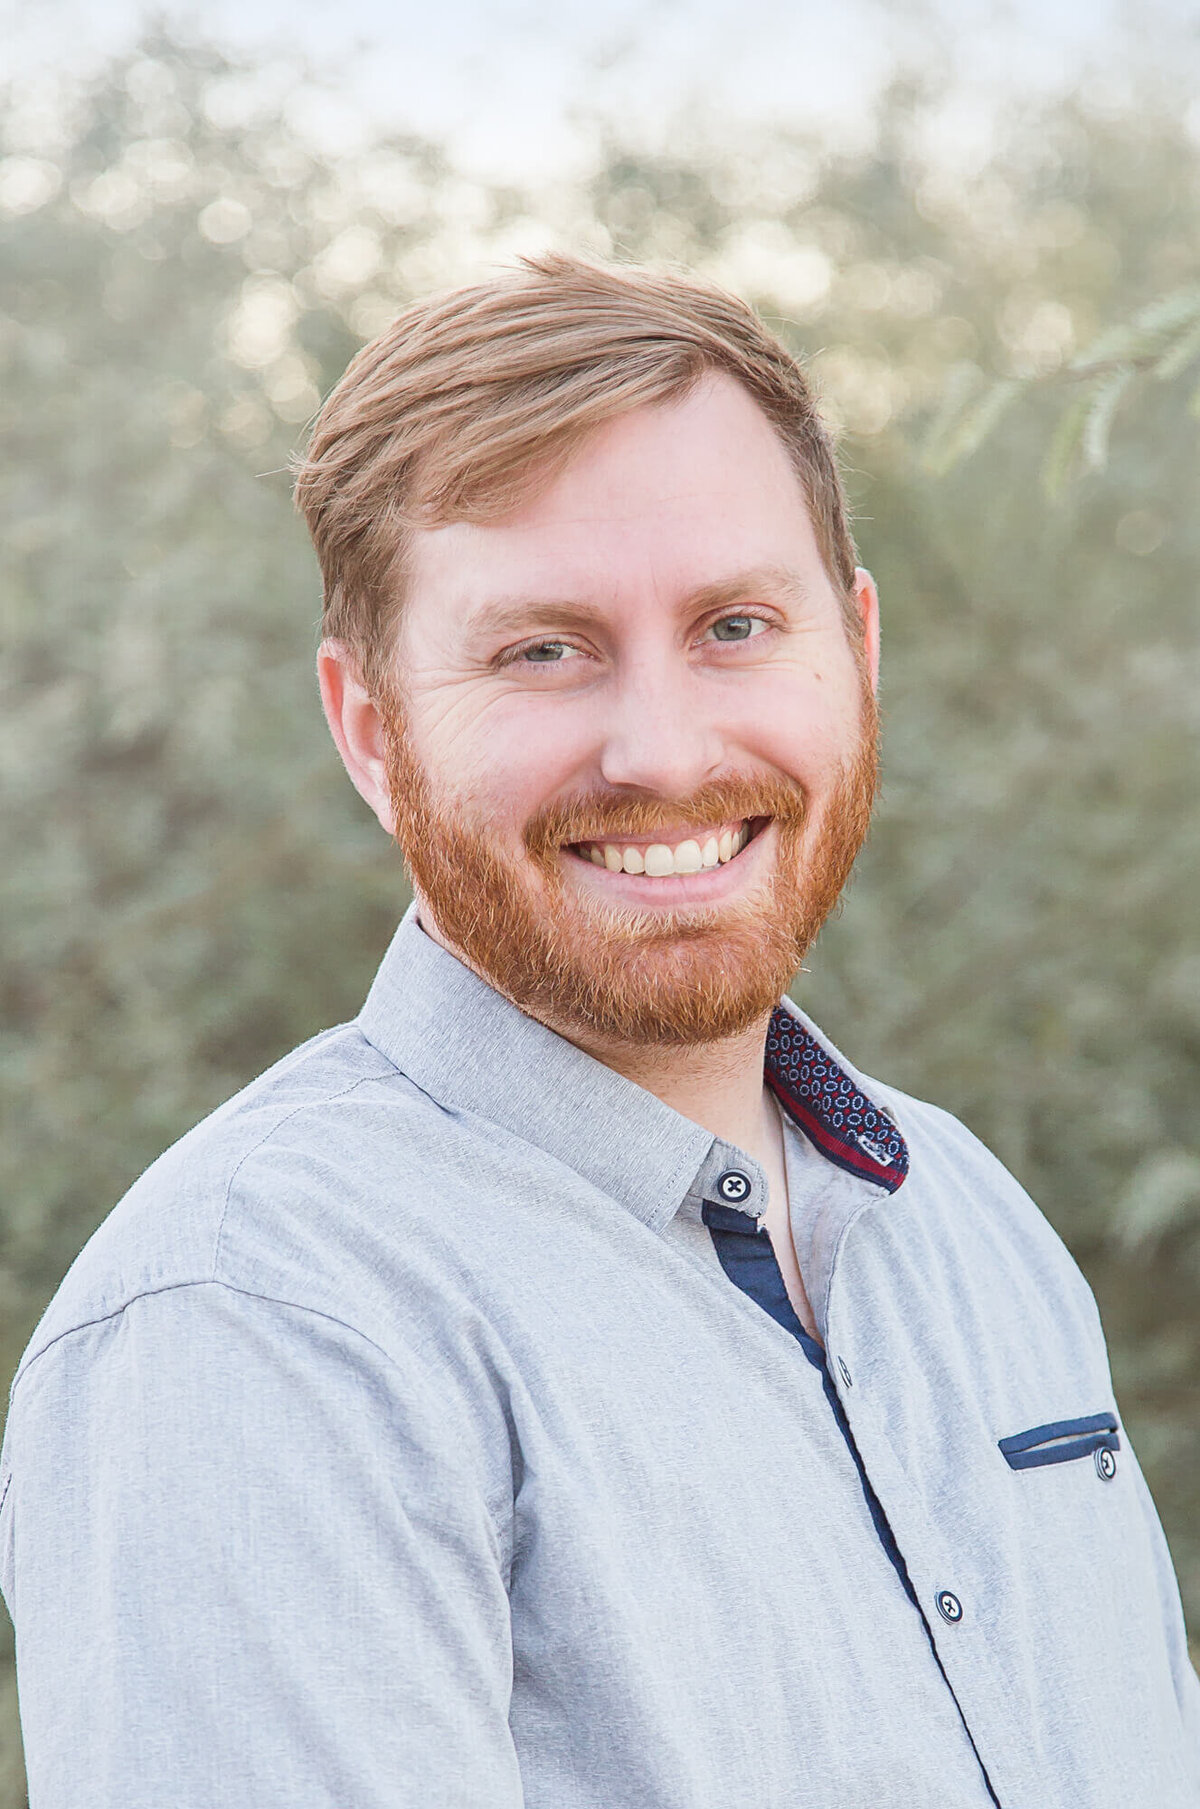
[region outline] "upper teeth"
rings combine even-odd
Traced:
[[[661,878],[675,874],[692,874],[727,862],[743,849],[750,838],[749,824],[743,823],[735,829],[710,834],[703,840],[685,839],[673,847],[664,843],[656,843],[644,848],[604,843],[588,845],[587,851],[593,863],[610,870]]]

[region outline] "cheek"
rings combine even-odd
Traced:
[[[459,699],[443,709],[421,711],[409,727],[417,754],[445,791],[463,800],[475,815],[486,819],[491,827],[520,834],[530,817],[548,800],[585,787],[594,753],[583,710],[564,708],[560,700],[545,698]]]
[[[834,665],[827,670],[777,670],[763,675],[751,694],[739,700],[738,740],[744,749],[758,759],[805,783],[815,784],[839,772],[860,733],[859,689],[855,676]]]

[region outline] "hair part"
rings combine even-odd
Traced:
[[[852,644],[862,639],[854,598],[855,550],[833,445],[799,363],[743,301],[689,274],[547,253],[481,282],[416,302],[356,355],[320,411],[297,471],[295,495],[316,549],[324,584],[323,633],[345,644],[373,694],[387,686],[404,583],[404,552],[414,528],[501,518],[557,475],[591,431],[635,409],[682,399],[705,374],[723,371],[742,384],[777,430],[804,492],[825,567],[842,597]]]

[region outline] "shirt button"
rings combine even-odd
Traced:
[[[837,1358],[838,1368],[844,1384],[848,1388],[853,1386],[852,1375],[843,1357]]]
[[[1117,1465],[1115,1453],[1107,1447],[1101,1447],[1095,1452],[1094,1461],[1097,1472],[1102,1479],[1111,1480],[1115,1476]]]
[[[941,1590],[936,1597],[936,1605],[939,1613],[945,1621],[951,1624],[956,1624],[963,1619],[963,1607],[958,1597],[952,1592],[948,1590]]]
[[[737,1204],[746,1200],[751,1192],[751,1182],[748,1176],[739,1171],[731,1170],[722,1174],[717,1181],[717,1191],[723,1201],[732,1204]]]

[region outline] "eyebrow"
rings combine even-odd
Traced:
[[[750,601],[755,598],[802,605],[811,600],[811,590],[799,573],[792,568],[780,565],[768,565],[747,571],[702,587],[685,599],[689,614]]]
[[[605,613],[602,607],[566,598],[511,597],[495,599],[482,607],[469,624],[469,636],[474,641],[514,632],[527,632],[541,628],[586,630],[604,622]],[[713,581],[690,592],[679,602],[679,616],[699,614],[751,601],[755,598],[802,605],[810,600],[811,591],[799,574],[787,566],[768,565]]]

